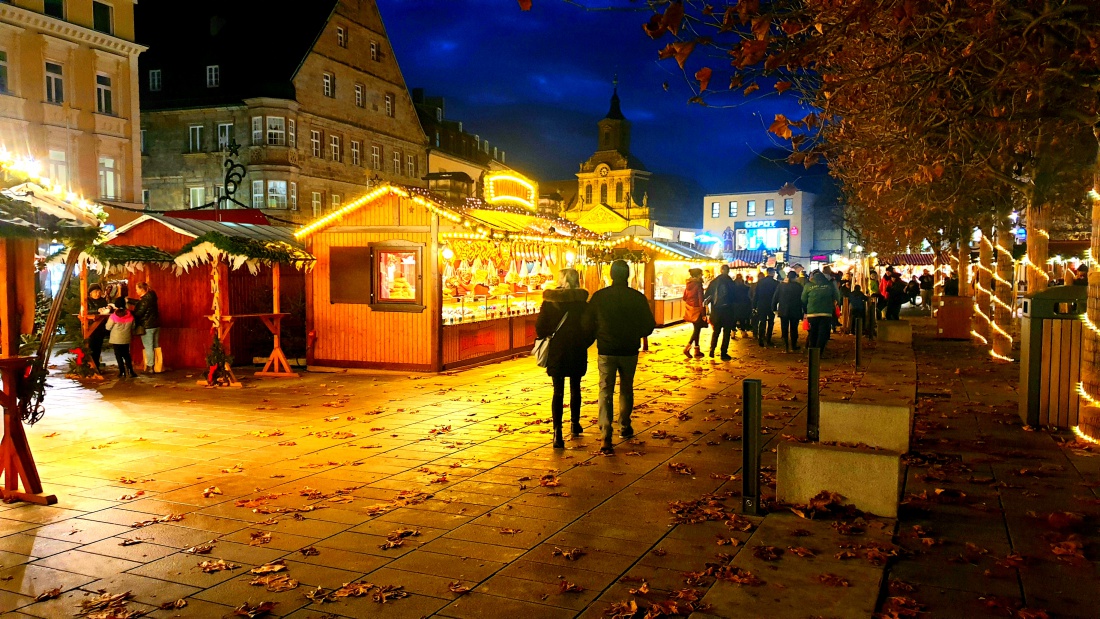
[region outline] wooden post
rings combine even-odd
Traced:
[[[1011,331],[1013,319],[1014,296],[1014,262],[1011,251],[1012,238],[1009,230],[1001,228],[996,231],[996,274],[994,278],[994,294],[992,298],[994,304],[991,327],[992,352],[1001,357],[1010,357],[1012,349]]]
[[[280,288],[281,282],[280,263],[272,263],[272,270],[273,302],[273,313],[280,313]]]

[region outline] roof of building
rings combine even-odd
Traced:
[[[139,43],[150,48],[139,57],[141,111],[236,104],[248,98],[265,97],[295,99],[295,91],[292,80],[336,7],[338,0],[314,0],[295,4],[292,20],[284,10],[275,10],[267,0],[190,0],[183,11],[180,4],[168,2],[142,2],[135,5],[135,25]],[[206,84],[206,66],[219,66],[219,87],[208,88]],[[149,91],[148,70],[159,69],[162,73],[160,91]],[[262,61],[257,61],[257,54],[262,54]]]
[[[608,113],[605,117],[606,119],[621,120],[626,120],[621,110],[620,101],[617,91],[617,87],[613,90],[613,94],[610,101],[610,108]]]
[[[196,238],[211,232],[218,233],[228,237],[237,237],[260,241],[273,241],[284,242],[297,247],[302,246],[294,237],[294,228],[286,226],[267,226],[178,218],[159,215],[147,214],[116,229],[108,238],[113,239],[138,225],[147,221],[155,221],[185,236]]]

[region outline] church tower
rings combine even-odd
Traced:
[[[617,233],[631,226],[651,227],[646,191],[650,174],[642,163],[630,153],[630,123],[622,112],[616,78],[607,115],[598,122],[597,150],[586,162],[582,163],[578,175],[578,199],[574,207],[565,212],[566,217],[584,227],[600,233]]]

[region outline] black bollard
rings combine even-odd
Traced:
[[[807,426],[807,439],[816,443],[819,439],[819,420],[820,408],[819,389],[820,349],[816,348],[809,348],[808,387]]]
[[[855,367],[862,367],[862,340],[863,320],[861,319],[856,321],[855,328]]]
[[[761,398],[762,381],[758,379],[745,379],[743,383],[743,445],[742,490],[742,510],[745,514],[758,515],[760,494],[760,464],[762,415]]]

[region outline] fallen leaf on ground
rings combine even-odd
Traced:
[[[214,572],[231,570],[239,568],[240,566],[236,564],[228,563],[224,560],[219,559],[215,561],[204,561],[197,565],[204,573],[214,573]]]
[[[232,616],[242,617],[246,617],[250,619],[256,619],[268,615],[276,606],[277,602],[266,601],[254,606],[247,602],[238,607],[233,611]]]
[[[43,592],[36,596],[35,599],[36,602],[40,602],[59,597],[61,594],[61,588],[55,588]]]
[[[570,550],[564,550],[556,546],[552,552],[552,556],[561,556],[567,560],[573,561],[578,559],[582,556],[586,554],[585,551],[579,548],[574,548]]]
[[[318,549],[313,546],[302,548],[299,552],[304,556],[318,556],[320,553]]]
[[[403,586],[391,585],[378,586],[372,597],[373,601],[384,604],[389,601],[408,597],[409,593],[403,590]]]
[[[577,592],[579,593],[585,591],[584,587],[568,581],[562,578],[559,583],[559,594],[563,594],[569,592]]]
[[[211,486],[204,489],[202,492],[204,498],[209,498],[213,495],[222,495],[222,492],[219,487],[215,486]]]
[[[171,601],[163,603],[159,606],[159,609],[164,610],[168,610],[181,609],[186,607],[188,603],[186,600],[181,598],[175,601]]]
[[[279,559],[251,569],[249,573],[256,574],[265,574],[284,571],[287,567],[284,559]]]
[[[464,585],[459,581],[453,581],[449,583],[448,588],[452,592],[458,594],[464,594],[470,591],[472,589],[469,587]]]
[[[291,579],[288,574],[270,574],[262,576],[258,576],[248,583],[254,586],[264,586],[270,592],[280,592],[292,590],[298,587],[299,581]]]
[[[838,587],[850,587],[851,585],[848,580],[835,574],[827,573],[818,576],[818,581],[827,586]]]
[[[250,534],[250,538],[249,546],[255,546],[269,543],[272,538],[271,532],[266,532],[258,531]]]
[[[174,514],[171,514],[163,516],[159,516],[146,520],[136,522],[130,525],[133,528],[140,528],[154,524],[180,521],[184,519],[184,515]]]
[[[211,552],[214,547],[212,539],[211,542],[206,544],[198,545],[188,548],[181,552],[192,554],[207,554]]]

